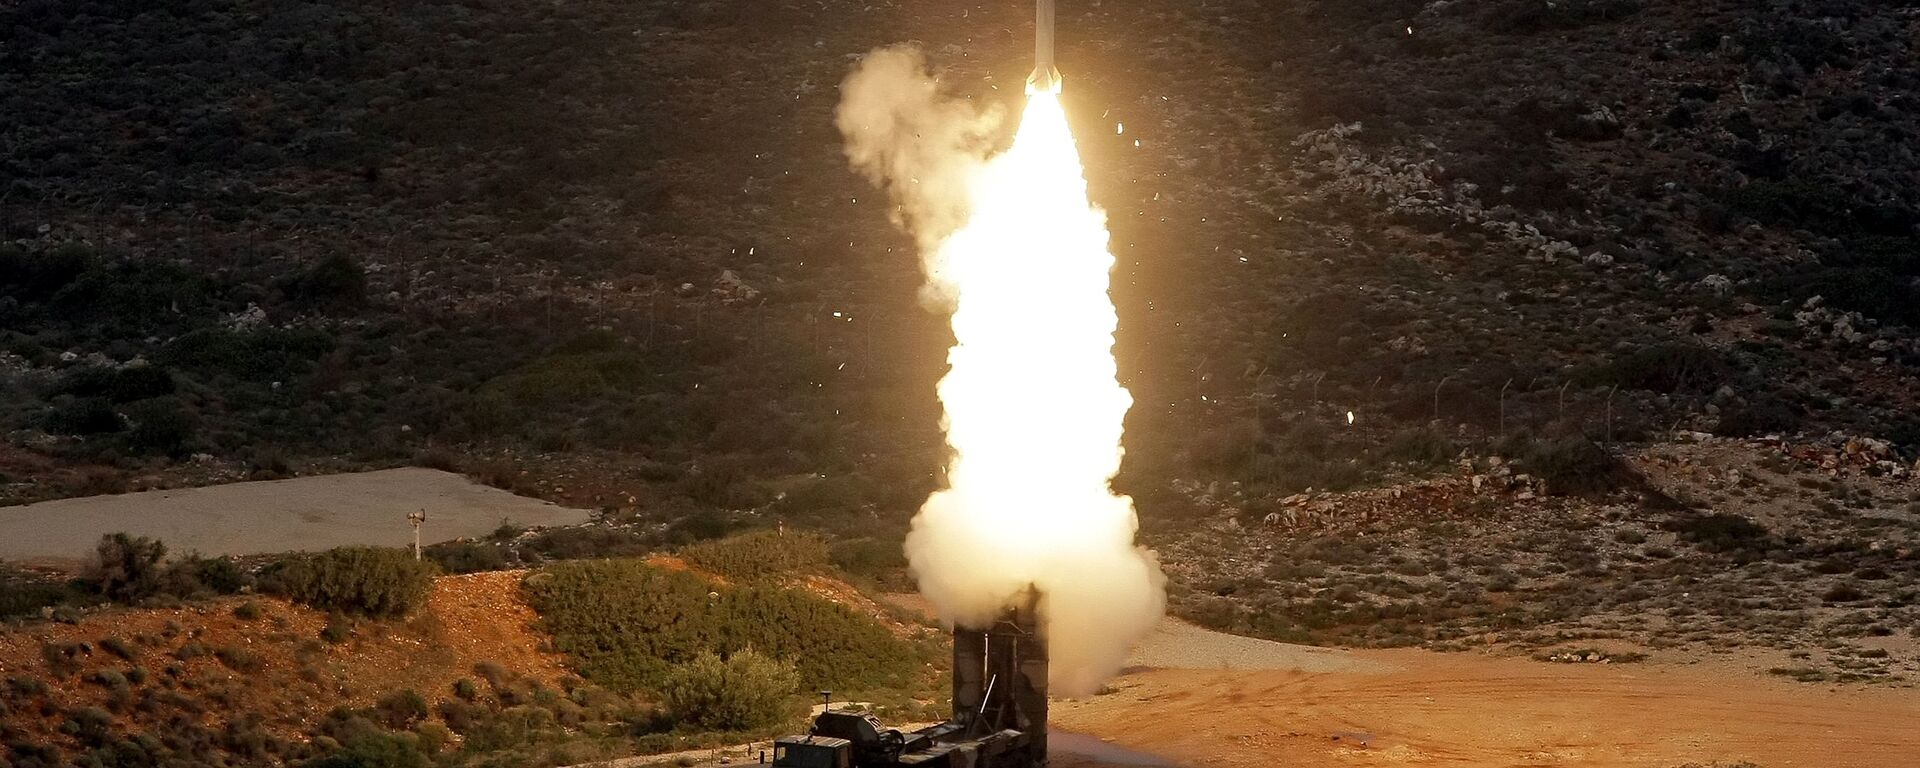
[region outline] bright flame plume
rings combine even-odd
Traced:
[[[905,547],[921,589],[950,623],[977,624],[992,619],[1031,584],[1041,589],[1043,630],[1050,646],[1052,692],[1068,696],[1090,695],[1122,667],[1130,648],[1164,613],[1164,579],[1152,554],[1134,544],[1137,522],[1131,499],[1114,493],[1109,484],[1121,465],[1123,421],[1132,399],[1118,381],[1113,350],[1117,316],[1108,291],[1113,258],[1104,213],[1090,204],[1080,158],[1057,92],[1031,93],[1012,146],[1001,154],[965,163],[981,118],[968,112],[952,120],[952,100],[929,99],[936,84],[922,73],[918,53],[890,48],[876,53],[844,85],[841,124],[853,162],[891,190],[925,247],[930,292],[949,308],[956,343],[949,353],[950,370],[938,386],[951,455],[944,488],[931,495],[915,519]],[[936,190],[920,183],[923,176],[947,181]],[[928,148],[930,135],[949,146]],[[929,237],[927,224],[948,226]]]

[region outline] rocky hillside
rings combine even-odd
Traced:
[[[393,6],[355,1],[19,2],[0,10],[0,179],[0,420],[0,490],[8,500],[409,459],[465,467],[506,486],[654,520],[736,511],[888,539],[923,498],[942,456],[931,386],[941,372],[944,323],[916,306],[917,264],[878,196],[844,166],[830,114],[851,59],[878,45],[918,40],[958,93],[1008,104],[1026,70],[1028,10],[1013,4],[783,0],[758,4],[447,2]],[[1149,531],[1164,538],[1208,524],[1215,484],[1238,483],[1250,509],[1311,489],[1345,491],[1449,472],[1460,455],[1512,459],[1517,473],[1563,479],[1541,493],[1614,493],[1629,506],[1651,503],[1613,457],[1686,431],[1824,442],[1831,431],[1883,441],[1894,467],[1915,459],[1920,160],[1912,150],[1920,8],[1870,0],[1302,0],[1109,1],[1061,9],[1061,60],[1094,199],[1111,211],[1123,376],[1135,394],[1122,487],[1138,496]]]

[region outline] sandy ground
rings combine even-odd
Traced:
[[[60,500],[0,509],[0,559],[27,562],[56,562],[84,558],[103,534],[120,531],[163,539],[174,553],[194,551],[207,555],[238,555],[321,549],[347,545],[408,545],[413,540],[407,514],[424,509],[428,518],[422,534],[426,543],[488,534],[506,519],[524,526],[585,523],[589,513],[483,486],[455,474],[424,468],[399,469]]]
[[[1414,650],[1350,651],[1280,643],[1219,633],[1169,618],[1135,648],[1127,670],[1104,694],[1082,701],[1055,701],[1050,718],[1053,730],[1085,734],[1136,754],[1123,759],[1094,748],[1055,749],[1052,762],[1061,768],[1110,768],[1143,763],[1138,757],[1158,757],[1173,765],[1236,768],[1350,768],[1360,766],[1562,766],[1572,768],[1729,768],[1745,764],[1768,768],[1914,768],[1920,765],[1920,690],[1912,687],[1810,685],[1756,672],[1754,658],[1721,655],[1627,664],[1557,664],[1521,658]],[[888,595],[886,600],[910,609],[932,610],[918,595]]]
[[[1576,766],[1596,768],[1677,768],[1688,763],[1729,765],[1746,760],[1763,768],[1910,768],[1920,765],[1920,694],[1910,688],[1818,686],[1759,676],[1733,662],[1704,661],[1696,664],[1552,664],[1523,659],[1409,650],[1348,652],[1249,640],[1172,623],[1144,644],[1134,661],[1142,664],[1110,686],[1113,692],[1084,701],[1055,703],[1053,725],[1191,766],[1322,768],[1356,766]]]

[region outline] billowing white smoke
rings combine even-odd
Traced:
[[[897,221],[916,235],[928,274],[927,296],[951,314],[957,345],[949,352],[950,372],[939,384],[948,444],[953,448],[945,487],[926,500],[907,539],[907,553],[922,590],[952,624],[975,625],[989,621],[1030,585],[1038,587],[1056,695],[1090,695],[1122,667],[1130,648],[1164,612],[1164,580],[1152,553],[1135,545],[1136,519],[1130,498],[1113,494],[1109,483],[1120,466],[1123,419],[1132,399],[1118,383],[1112,348],[1117,319],[1108,292],[1112,262],[1103,212],[1090,206],[1079,158],[1056,94],[1033,94],[1011,147],[995,155],[990,150],[1001,116],[943,94],[917,50],[897,46],[871,53],[845,82],[838,120],[852,164],[893,196]]]

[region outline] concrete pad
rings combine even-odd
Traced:
[[[73,562],[89,557],[102,534],[121,532],[163,539],[172,554],[240,555],[319,550],[348,545],[408,546],[413,540],[407,514],[424,510],[428,517],[421,534],[424,543],[486,535],[506,520],[525,527],[586,523],[589,513],[478,484],[462,476],[438,470],[411,467],[379,471],[57,500],[0,509],[0,559],[21,562]]]

